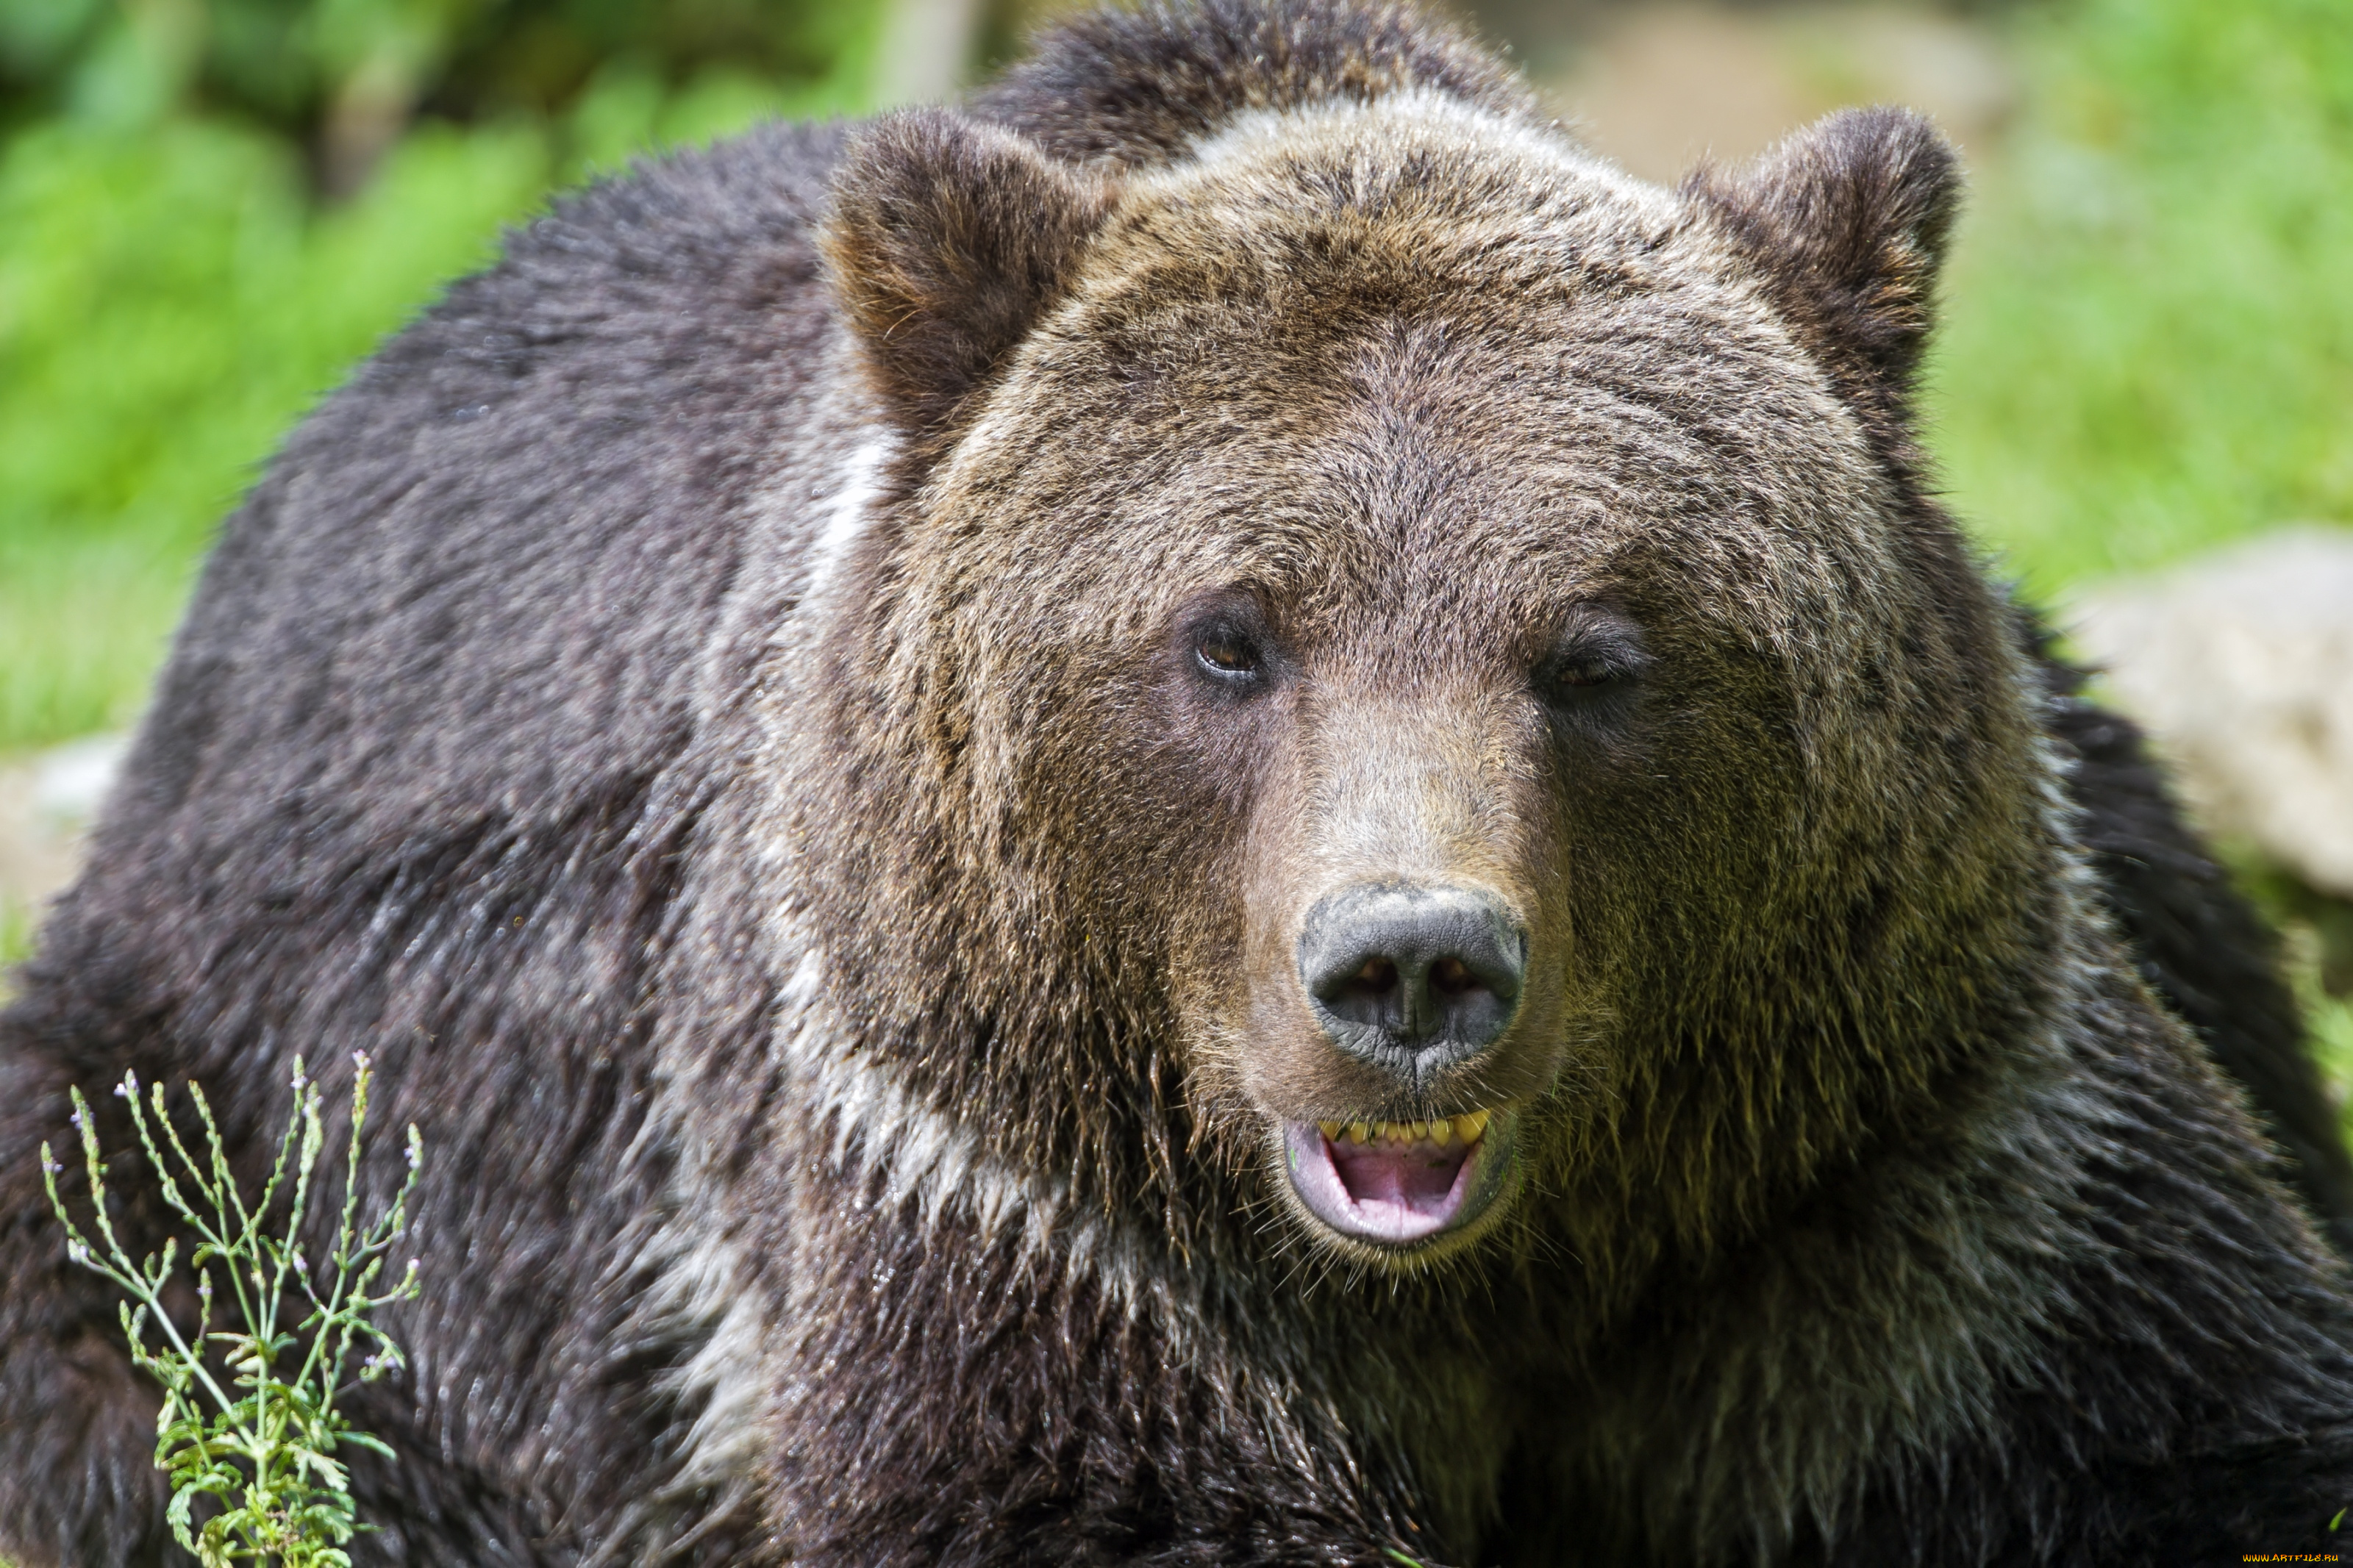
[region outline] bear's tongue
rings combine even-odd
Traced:
[[[1403,1215],[1441,1219],[1452,1207],[1450,1198],[1469,1147],[1459,1143],[1444,1150],[1427,1140],[1400,1143],[1383,1140],[1362,1144],[1326,1142],[1331,1159],[1350,1199],[1361,1210],[1397,1210]]]
[[[1365,1143],[1326,1137],[1314,1123],[1290,1123],[1284,1131],[1294,1189],[1320,1218],[1343,1233],[1372,1241],[1395,1245],[1419,1241],[1446,1228],[1461,1214],[1482,1143],[1455,1142],[1443,1146],[1427,1138],[1412,1140],[1376,1138]]]

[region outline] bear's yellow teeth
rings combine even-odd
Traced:
[[[1325,1140],[1336,1144],[1344,1140],[1357,1146],[1374,1142],[1430,1142],[1443,1149],[1459,1138],[1465,1145],[1477,1142],[1491,1119],[1491,1110],[1478,1110],[1426,1121],[1319,1121],[1316,1124]]]

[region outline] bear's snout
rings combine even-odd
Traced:
[[[1371,882],[1344,888],[1320,900],[1304,920],[1298,948],[1299,973],[1314,1016],[1335,1044],[1351,1057],[1396,1075],[1411,1088],[1425,1089],[1439,1073],[1474,1058],[1502,1037],[1517,1011],[1528,950],[1525,929],[1498,897],[1478,889]]]

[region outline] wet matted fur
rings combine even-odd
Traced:
[[[1388,8],[1215,1],[1078,20],[963,110],[752,134],[571,197],[381,353],[297,431],[223,535],[83,877],[52,913],[0,1033],[0,1545],[27,1568],[165,1561],[150,1413],[101,1290],[61,1259],[31,1152],[64,1122],[66,1085],[200,1077],[244,1153],[283,1110],[286,1061],[375,1053],[385,1123],[420,1122],[431,1150],[415,1230],[428,1292],[393,1321],[415,1367],[353,1401],[399,1457],[355,1461],[368,1563],[2177,1563],[2309,1546],[2353,1493],[2353,1310],[2306,1206],[2344,1218],[2348,1173],[2260,929],[2184,830],[2128,726],[2084,702],[1935,504],[1909,404],[1958,179],[1934,131],[1893,110],[1836,116],[1750,168],[1650,188],[1578,150],[1494,61],[1444,28]],[[1345,1050],[1303,986],[1303,934],[1347,888],[1469,889],[1520,948],[1499,1035],[1444,1059]],[[1315,1126],[1478,1111],[1482,1187],[1430,1237],[1392,1246],[1325,1225],[1293,1172],[1352,1139]]]

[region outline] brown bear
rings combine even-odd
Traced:
[[[296,432],[223,534],[85,873],[51,915],[0,1037],[0,1548],[24,1568],[169,1561],[151,1415],[103,1288],[66,1262],[34,1165],[74,1083],[200,1079],[248,1164],[285,1109],[287,1061],[375,1054],[382,1121],[419,1123],[429,1149],[413,1232],[427,1289],[390,1320],[413,1364],[351,1402],[395,1458],[353,1455],[364,1563],[465,1563],[2176,1564],[2314,1547],[2353,1493],[2353,1304],[2289,1177],[2341,1214],[2344,1161],[2254,927],[2173,816],[2129,730],[2084,704],[1936,503],[1910,402],[1958,179],[1936,132],[1895,110],[1834,116],[1748,169],[1654,189],[1579,150],[1494,60],[1437,24],[1333,0],[1212,0],[1079,19],[963,110],[756,133],[566,199],[380,353]],[[2217,1058],[2261,1090],[2284,1159]]]

